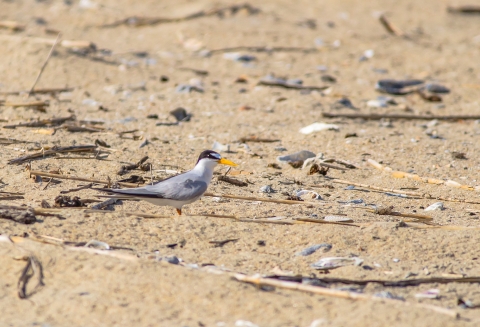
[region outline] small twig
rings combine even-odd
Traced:
[[[419,304],[415,304],[387,298],[377,297],[360,293],[340,290],[330,289],[316,286],[308,285],[292,282],[282,281],[270,278],[264,278],[253,276],[248,276],[241,274],[234,274],[233,277],[239,281],[256,285],[257,287],[266,286],[271,286],[280,288],[300,291],[327,296],[347,299],[356,300],[368,300],[384,302],[392,304],[398,304],[423,308],[432,310],[438,313],[441,313],[455,318],[459,315],[456,311],[432,305]]]
[[[180,22],[205,17],[216,15],[222,15],[229,11],[234,14],[243,9],[247,10],[249,14],[255,14],[259,12],[259,9],[256,8],[245,2],[244,4],[228,6],[216,9],[204,10],[199,11],[185,16],[173,18],[157,17],[140,17],[134,16],[119,20],[109,24],[105,24],[98,27],[107,28],[116,27],[121,25],[125,25],[131,27],[137,27],[160,24]]]
[[[41,263],[35,256],[31,255],[27,259],[27,265],[23,270],[18,282],[17,286],[18,290],[18,295],[20,299],[26,299],[34,294],[44,285],[43,280],[43,269]],[[32,291],[28,293],[26,288],[29,281],[35,275],[37,279],[37,283]]]
[[[48,182],[43,189],[44,190],[46,190],[48,186],[49,186],[53,179],[54,178],[50,178]]]
[[[305,204],[309,205],[316,204],[320,205],[325,203],[315,202],[300,201],[290,200],[284,200],[270,199],[255,197],[250,197],[238,196],[226,194],[216,194],[207,192],[203,195],[205,196],[212,197],[217,197],[235,199],[250,201],[269,202],[273,203],[288,204],[292,205],[293,204],[301,204],[305,205]]]
[[[19,127],[37,127],[56,126],[60,125],[70,120],[74,120],[77,118],[73,115],[67,117],[55,118],[43,119],[24,123],[20,123],[15,125],[7,125],[2,128],[6,128],[13,129]]]
[[[366,208],[367,211],[374,213],[378,215],[387,215],[394,216],[407,217],[414,218],[422,220],[433,220],[433,218],[429,216],[417,214],[396,212],[391,209],[393,208],[382,208],[372,209]]]
[[[32,95],[33,93],[33,91],[43,72],[49,60],[53,53],[55,47],[60,39],[61,33],[58,33],[57,38],[56,38],[54,43],[51,48],[49,53],[44,63],[41,68],[39,73],[36,78],[35,81],[29,91],[28,96]]]
[[[235,238],[237,239],[228,239],[220,241],[209,241],[210,244],[214,244],[216,248],[217,247],[222,247],[226,244],[231,242],[235,242],[239,240],[239,238]]]
[[[4,28],[8,29],[12,31],[22,31],[25,29],[25,25],[17,22],[15,21],[0,21],[0,28]]]
[[[24,162],[32,159],[41,158],[46,156],[53,155],[59,153],[82,152],[94,152],[97,146],[95,145],[80,145],[78,146],[56,147],[50,149],[45,151],[41,151],[33,154],[21,157],[15,159],[9,160],[8,164],[20,164]],[[53,176],[48,176],[51,177]]]
[[[74,125],[70,124],[69,124],[62,125],[62,129],[63,128],[70,132],[87,132],[91,133],[102,132],[106,129],[102,128],[104,127],[88,126]]]
[[[221,175],[216,178],[220,181],[221,181],[229,183],[236,186],[243,187],[248,186],[248,183],[232,178],[231,178],[227,176]]]
[[[456,278],[444,277],[435,277],[425,278],[409,279],[393,280],[371,279],[360,280],[331,277],[316,278],[308,277],[310,280],[320,282],[320,283],[335,284],[354,285],[365,286],[369,284],[379,284],[386,287],[404,287],[417,286],[427,284],[438,284],[461,283],[469,284],[472,283],[480,283],[480,277],[473,276],[471,277],[460,277]],[[289,277],[279,276],[277,279],[298,282],[302,282],[303,276],[295,276]]]
[[[462,5],[464,6],[459,6],[455,7],[449,6],[447,7],[447,11],[450,13],[472,14],[480,14],[480,6],[474,5]]]
[[[291,47],[279,47],[257,46],[235,46],[237,47],[221,48],[208,51],[212,54],[217,53],[223,53],[239,51],[262,52],[270,53],[275,52],[292,52],[309,53],[313,53],[318,52],[318,48],[313,48]]]
[[[359,225],[355,225],[351,223],[340,222],[328,221],[323,220],[319,219],[305,218],[297,218],[296,221],[309,222],[313,223],[328,224],[340,225],[347,226],[360,227]]]
[[[307,86],[295,84],[291,84],[283,81],[269,80],[260,80],[257,85],[261,85],[273,87],[280,87],[288,89],[303,90],[316,90],[321,91],[326,89],[330,87],[328,86]]]
[[[58,42],[60,46],[65,48],[86,49],[94,50],[97,47],[93,43],[89,41],[79,40],[62,40]],[[50,38],[44,38],[28,36],[0,35],[0,39],[11,40],[28,40],[32,41],[36,43],[44,44],[53,46],[57,40]]]
[[[49,105],[49,101],[31,101],[27,102],[8,102],[0,103],[1,106],[14,107],[12,108],[25,107],[44,107]]]
[[[249,136],[251,137],[244,137],[240,138],[238,142],[243,143],[251,142],[266,143],[280,142],[282,140],[278,139],[270,139],[260,138],[253,136]]]
[[[75,192],[86,189],[90,188],[94,185],[92,183],[72,189],[60,191],[61,194],[67,194],[73,192]]]
[[[359,118],[369,120],[394,119],[421,120],[476,120],[480,119],[480,115],[421,115],[399,114],[375,114],[353,113],[342,113],[324,112],[321,116],[328,118],[346,118],[355,119]]]
[[[199,75],[203,76],[207,76],[209,73],[208,71],[204,70],[197,69],[188,67],[180,67],[177,69],[184,71],[191,71],[196,74]]]
[[[384,14],[382,14],[381,16],[380,14],[379,20],[382,25],[389,33],[393,35],[402,37],[405,36],[404,32],[397,27],[393,24],[386,18]]]

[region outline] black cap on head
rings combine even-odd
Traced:
[[[221,159],[221,155],[218,153],[214,151],[210,150],[205,150],[200,154],[198,158],[197,163],[201,160],[206,158],[209,159],[215,160],[219,160]]]

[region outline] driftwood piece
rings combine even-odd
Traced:
[[[68,87],[65,87],[61,88],[34,88],[32,92],[34,94],[54,94],[64,92],[71,92],[75,89],[74,88]],[[29,90],[23,90],[19,91],[6,91],[0,92],[0,95],[16,95],[25,94],[29,92]]]
[[[393,35],[403,37],[401,36],[405,36],[404,32],[396,26],[389,21],[383,13],[381,16],[380,14],[379,20],[382,25],[387,31],[388,32]]]
[[[36,222],[37,220],[34,211],[30,208],[26,208],[26,210],[20,210],[22,211],[17,210],[7,209],[0,208],[0,219],[6,219],[14,221],[18,223],[27,224],[32,224]]]

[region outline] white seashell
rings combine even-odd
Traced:
[[[424,211],[429,211],[440,210],[444,210],[444,206],[443,202],[437,202],[433,204],[424,209]]]
[[[101,241],[93,240],[91,240],[85,244],[85,247],[91,247],[103,250],[110,250],[110,246],[106,243]]]
[[[338,131],[339,129],[338,125],[324,123],[322,122],[317,122],[300,129],[299,132],[303,134],[312,134],[310,133],[326,130],[333,130]]]

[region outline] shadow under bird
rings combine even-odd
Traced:
[[[214,168],[219,164],[231,166],[239,166],[232,161],[222,158],[220,154],[211,150],[206,150],[201,153],[195,166],[192,170],[175,176],[170,177],[155,184],[137,188],[115,189],[96,189],[114,194],[101,197],[129,200],[143,200],[159,206],[170,206],[176,208],[178,214],[181,215],[183,206],[197,201],[206,191],[212,179]]]

